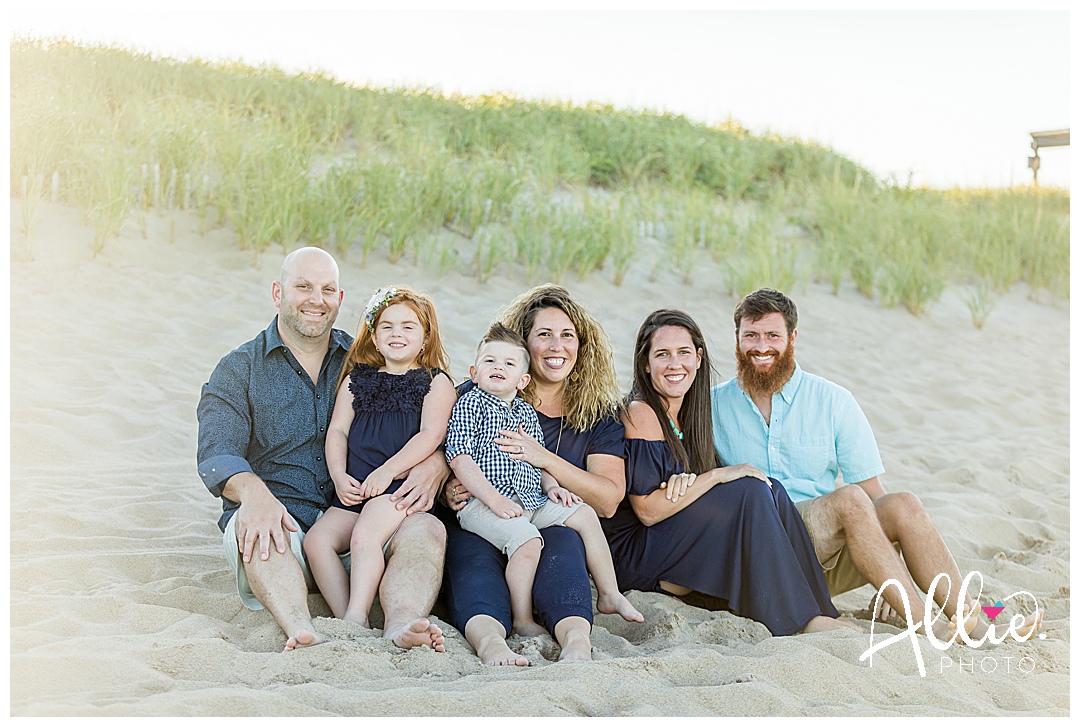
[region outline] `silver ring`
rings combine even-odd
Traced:
[[[524,447],[523,445],[519,445],[519,454],[523,454],[524,452]]]

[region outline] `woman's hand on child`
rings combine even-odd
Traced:
[[[523,515],[524,510],[516,501],[499,494],[489,503],[485,503],[498,516],[505,519],[509,519]]]
[[[494,439],[494,443],[499,446],[500,451],[509,454],[511,459],[524,461],[538,468],[543,469],[548,457],[552,456],[550,452],[534,438],[524,431],[523,425],[519,424],[519,429],[515,431],[509,430],[499,430],[499,437]]]
[[[563,487],[559,486],[551,489],[547,492],[548,497],[551,501],[562,505],[568,507],[574,504],[578,504],[584,502],[581,498]]]
[[[338,499],[346,506],[353,506],[359,504],[364,498],[362,491],[362,484],[354,478],[345,474],[333,480]]]

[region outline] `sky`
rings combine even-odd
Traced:
[[[1029,184],[1030,132],[1070,127],[1069,16],[1063,3],[1036,10],[827,10],[716,10],[712,4],[667,3],[663,6],[592,2],[530,4],[461,2],[377,4],[359,1],[257,2],[191,0],[184,3],[23,1],[9,9],[10,35],[63,36],[93,42],[109,42],[175,57],[240,60],[254,65],[271,64],[290,71],[322,70],[346,81],[377,86],[423,87],[470,95],[508,90],[521,98],[610,103],[618,107],[675,112],[698,122],[719,123],[731,118],[754,133],[770,132],[828,145],[884,178],[936,187]],[[1041,150],[1040,184],[1069,187],[1070,158],[1068,147]]]

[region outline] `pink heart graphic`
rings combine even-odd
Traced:
[[[992,622],[1004,609],[1004,607],[999,600],[999,602],[993,606],[981,606],[982,610],[989,618]]]

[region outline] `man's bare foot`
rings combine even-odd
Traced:
[[[531,620],[519,623],[514,623],[512,629],[512,633],[526,637],[540,636],[549,633],[543,627]]]
[[[1036,612],[1028,617],[1020,628],[1015,630],[1018,636],[1026,640],[1035,634],[1040,630],[1043,613],[1042,609],[1037,609]]]
[[[301,630],[289,638],[283,650],[285,652],[316,645],[323,642],[321,635],[314,631]]]
[[[523,656],[518,655],[509,648],[505,641],[496,634],[490,634],[478,645],[477,654],[483,663],[493,666],[529,666],[528,660]]]
[[[813,618],[806,626],[801,633],[811,633],[830,630],[834,630],[843,628],[852,629],[861,633],[863,632],[861,628],[850,622],[846,623],[843,621],[822,615]]]
[[[990,623],[979,617],[978,612],[979,608],[977,604],[969,612],[964,624],[964,631],[972,641],[981,642],[992,627]],[[1037,609],[1034,613],[1028,616],[1020,626],[1012,630],[1018,639],[1026,641],[1040,629],[1043,613],[1042,609]],[[1005,633],[1010,627],[1009,623],[993,626],[993,633],[991,635],[995,642],[1001,642]],[[959,629],[959,614],[954,614],[953,618],[948,625],[948,638],[952,638]]]
[[[558,661],[563,662],[591,661],[592,657],[591,653],[592,649],[590,639],[587,633],[575,633],[568,634],[566,638],[566,643],[562,645],[561,653]]]
[[[606,614],[620,614],[626,621],[637,622],[644,622],[643,616],[622,593],[616,592],[615,593],[598,595],[596,607],[598,612]]]
[[[969,602],[965,605],[969,608],[963,619],[963,629],[962,633],[966,633],[971,639],[980,640],[986,633],[990,625],[979,617],[980,606]],[[952,617],[947,624],[946,640],[950,640],[961,630],[961,612],[965,609],[961,608]]]
[[[400,648],[405,649],[421,646],[427,646],[437,652],[445,652],[444,644],[445,638],[440,628],[425,618],[419,618],[395,630],[388,630],[384,632],[384,637],[392,640],[394,644]]]

